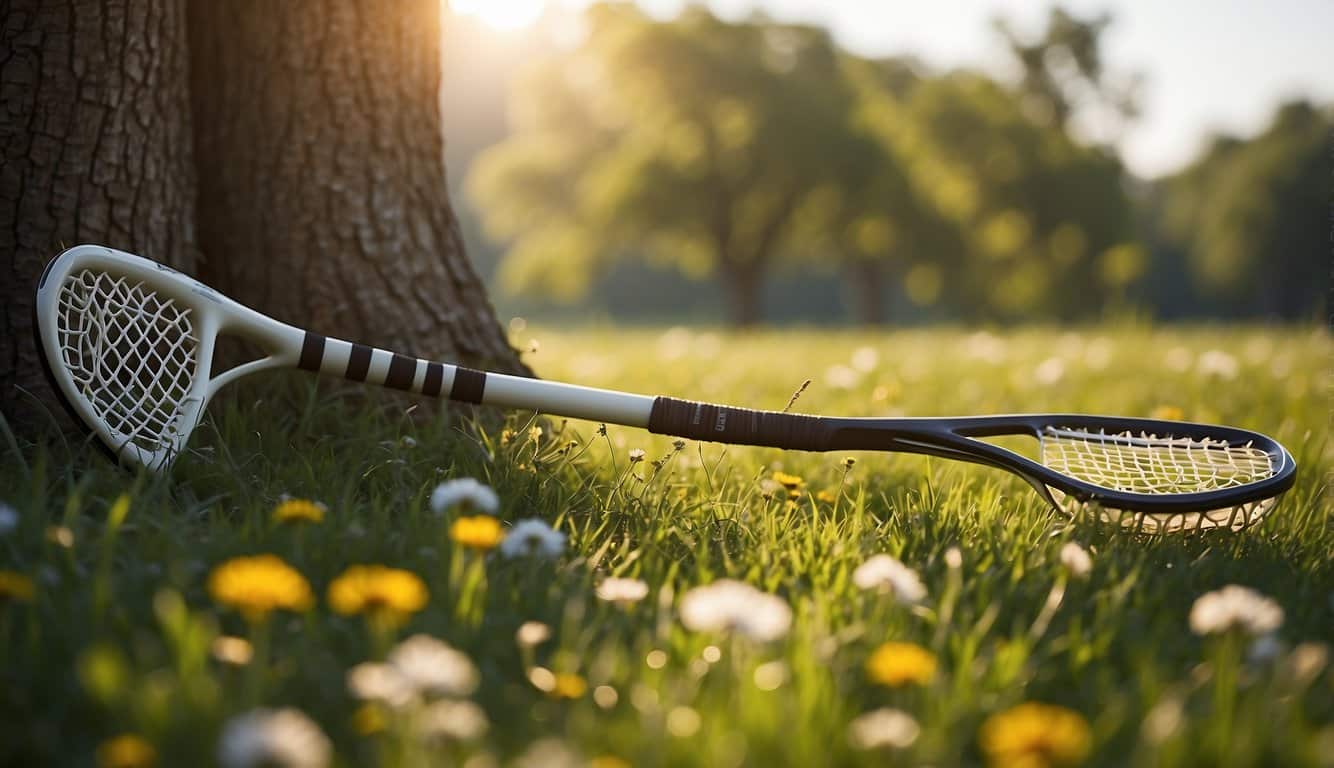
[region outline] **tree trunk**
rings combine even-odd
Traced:
[[[441,77],[441,4],[436,0],[395,3],[244,0],[189,0],[195,150],[200,183],[198,223],[205,281],[263,312],[325,334],[441,359],[465,361],[503,370],[526,372],[496,321],[483,285],[467,259],[446,189],[439,93]]]
[[[45,419],[41,411],[61,412],[44,380],[33,343],[32,310],[36,282],[46,262],[65,247],[84,242],[103,243],[190,270],[194,260],[194,173],[191,165],[185,13],[182,0],[12,0],[0,6],[0,305],[0,409],[11,422],[27,427]]]
[[[857,321],[863,326],[882,326],[886,320],[886,308],[883,271],[880,265],[874,261],[862,260],[849,264],[846,269],[851,288],[856,298]]]
[[[753,265],[742,264],[723,268],[722,274],[729,299],[729,309],[732,325],[741,329],[752,328],[762,321],[762,271]]]

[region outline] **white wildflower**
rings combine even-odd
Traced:
[[[501,554],[508,558],[530,555],[546,558],[555,558],[563,553],[565,545],[565,535],[552,529],[546,522],[534,517],[517,522],[509,531],[499,547]]]
[[[631,450],[630,450],[628,455],[631,463],[636,463],[641,462],[645,459],[646,453],[643,449],[636,448]]]
[[[649,590],[648,585],[639,579],[629,578],[613,578],[606,579],[597,586],[596,595],[601,600],[626,604],[636,602],[646,597]]]
[[[464,511],[496,514],[499,507],[499,500],[495,491],[490,487],[472,478],[458,478],[439,484],[431,494],[430,507],[437,515],[443,514],[451,508],[458,506]]]
[[[0,502],[0,536],[8,535],[17,528],[19,521],[19,517],[17,511],[11,506],[4,502]]]
[[[417,692],[411,680],[406,677],[393,665],[383,663],[368,662],[357,665],[348,671],[345,681],[350,692],[359,699],[371,701],[379,701],[393,708],[402,707],[415,699]]]
[[[848,734],[849,741],[855,748],[867,750],[881,748],[905,748],[914,743],[920,733],[920,726],[912,716],[901,710],[890,708],[881,708],[866,713],[853,720],[849,725]]]
[[[956,546],[950,546],[944,554],[944,560],[948,568],[952,570],[957,570],[961,568],[963,560],[960,548]]]
[[[424,634],[417,634],[405,640],[392,650],[388,657],[388,663],[418,691],[429,694],[452,696],[467,696],[476,690],[479,680],[478,670],[466,654],[437,639]]]
[[[1284,616],[1282,608],[1273,600],[1249,588],[1236,585],[1228,585],[1219,590],[1207,593],[1197,598],[1190,612],[1189,623],[1192,631],[1201,635],[1222,633],[1235,628],[1256,636],[1274,632],[1281,626]]]
[[[1063,567],[1073,576],[1079,578],[1085,578],[1092,570],[1092,560],[1090,554],[1076,542],[1068,542],[1060,549],[1059,559]]]
[[[547,624],[537,621],[525,621],[516,632],[516,642],[523,647],[535,647],[551,638],[551,629]]]
[[[760,642],[775,640],[782,637],[788,632],[792,619],[791,608],[782,599],[741,582],[724,579],[709,585],[692,589],[682,598],[680,609],[681,620],[686,627],[695,631],[734,631]]]
[[[321,768],[329,764],[331,753],[331,743],[318,726],[304,714],[294,709],[269,710],[257,709],[231,719],[223,728],[218,749],[218,762],[225,768],[258,768],[262,766],[284,768]]]
[[[443,699],[427,705],[418,715],[415,724],[419,735],[429,738],[438,738],[459,741],[472,741],[484,735],[489,725],[488,720],[483,710],[473,702],[447,699]]]
[[[1197,368],[1200,373],[1225,379],[1234,379],[1238,375],[1240,366],[1237,360],[1233,355],[1218,349],[1214,349],[1204,352],[1197,361]]]
[[[853,369],[864,373],[872,371],[878,366],[880,358],[878,353],[873,347],[867,346],[862,346],[853,351],[851,361],[851,365]]]
[[[917,573],[892,556],[885,554],[879,554],[867,560],[853,572],[853,582],[862,589],[874,589],[892,594],[901,602],[911,604],[918,603],[926,597],[927,591]]]

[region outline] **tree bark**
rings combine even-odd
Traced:
[[[199,182],[198,224],[205,281],[263,312],[326,334],[438,359],[466,361],[495,369],[526,372],[496,321],[483,285],[468,260],[446,190],[439,92],[441,77],[441,4],[436,0],[395,3],[244,0],[189,0],[189,17],[195,145]]]
[[[739,264],[724,267],[722,273],[729,299],[730,320],[733,326],[743,329],[753,328],[762,321],[762,271],[753,265]]]
[[[857,319],[860,324],[867,326],[882,326],[886,320],[886,308],[883,271],[880,265],[871,260],[860,260],[847,265],[846,271],[852,291],[856,297]]]
[[[194,177],[191,161],[184,6],[182,0],[13,0],[0,6],[0,303],[0,412],[23,429],[62,412],[46,384],[33,342],[32,307],[37,279],[48,260],[65,247],[90,241],[136,252],[183,269],[194,267]]]

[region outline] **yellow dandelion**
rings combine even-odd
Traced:
[[[322,504],[307,499],[285,499],[273,510],[272,519],[277,523],[321,523],[328,509]]]
[[[387,728],[387,719],[383,710],[379,705],[372,703],[366,703],[356,709],[352,716],[352,726],[357,733],[366,736],[382,732]]]
[[[826,489],[821,489],[816,495],[817,500],[823,503],[832,504],[836,502],[838,498],[838,494],[836,492]]]
[[[455,542],[465,547],[478,550],[488,551],[499,545],[504,540],[504,532],[500,522],[497,518],[487,515],[479,515],[468,517],[460,517],[453,522],[450,527],[450,538]]]
[[[155,748],[143,738],[135,734],[127,733],[102,742],[96,750],[98,768],[147,768],[156,764],[157,754]]]
[[[1150,417],[1154,419],[1174,421],[1182,421],[1185,417],[1184,412],[1180,407],[1165,404],[1155,407],[1151,412]]]
[[[796,491],[798,494],[805,483],[804,479],[799,476],[787,474],[776,470],[771,477],[774,481],[781,485],[791,493]]]
[[[550,689],[547,693],[553,698],[576,699],[582,697],[587,690],[587,682],[582,676],[572,673],[561,673],[555,675]]]
[[[1041,768],[1075,765],[1083,761],[1090,751],[1090,728],[1084,717],[1078,713],[1063,707],[1035,702],[1027,702],[991,716],[983,724],[979,732],[979,742],[991,765],[1009,768]]]
[[[272,610],[304,611],[313,604],[313,596],[309,583],[300,573],[278,557],[269,554],[255,556],[239,557],[227,561],[213,570],[208,581],[208,591],[216,602],[240,611],[249,621],[263,620]]]
[[[911,643],[887,642],[878,647],[867,660],[865,665],[867,674],[872,681],[886,686],[897,687],[913,684],[926,684],[934,675],[937,663],[935,656],[923,647]]]
[[[30,577],[14,571],[0,570],[0,603],[11,601],[16,602],[30,602],[34,599],[35,589],[34,582]]]
[[[330,584],[328,591],[328,602],[334,611],[346,615],[364,613],[374,620],[391,625],[399,624],[424,607],[430,595],[422,579],[410,571],[377,565],[359,565],[350,567]]]

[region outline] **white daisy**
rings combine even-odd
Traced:
[[[478,670],[466,654],[437,639],[424,634],[417,634],[405,640],[392,650],[388,657],[388,663],[419,692],[430,694],[450,696],[467,696],[476,690],[479,680]]]
[[[269,710],[257,709],[231,719],[223,728],[218,747],[218,761],[225,768],[258,768],[262,766],[284,768],[321,768],[330,762],[331,743],[318,726],[304,714],[294,709]]]
[[[415,723],[418,734],[428,738],[438,738],[459,741],[472,741],[482,736],[489,727],[489,722],[483,710],[473,702],[448,699],[442,699],[426,706],[417,716]]]
[[[1073,577],[1084,578],[1091,572],[1092,562],[1090,554],[1076,542],[1067,542],[1061,549],[1059,555],[1060,562]]]
[[[350,692],[359,699],[371,701],[379,701],[393,708],[401,707],[411,702],[416,698],[417,692],[413,683],[392,664],[367,662],[357,665],[348,671],[345,681]]]
[[[17,511],[11,506],[4,502],[0,502],[0,536],[8,535],[17,528],[19,521],[19,517]]]
[[[682,598],[680,609],[681,620],[686,627],[695,631],[734,631],[760,642],[775,640],[784,636],[789,630],[792,619],[791,608],[782,599],[741,582],[724,579],[705,586],[692,589]]]
[[[525,621],[516,632],[516,642],[522,647],[535,647],[551,638],[551,629],[547,624],[537,621]]]
[[[849,742],[856,748],[866,750],[880,748],[906,748],[914,742],[920,733],[920,726],[912,716],[901,710],[890,708],[881,708],[866,713],[853,720],[849,725],[848,734]]]
[[[629,451],[629,459],[631,463],[635,463],[642,462],[645,458],[646,453],[643,449],[637,448]]]
[[[546,522],[535,518],[518,521],[507,533],[499,548],[502,555],[511,558],[527,555],[531,555],[546,558],[556,558],[563,553],[565,545],[565,535],[552,529]]]
[[[598,598],[605,601],[626,604],[637,602],[647,596],[649,589],[646,583],[638,579],[613,577],[604,580],[596,587],[596,594]]]
[[[1248,634],[1258,636],[1274,632],[1281,626],[1284,616],[1282,608],[1273,600],[1249,588],[1236,585],[1228,585],[1219,590],[1207,593],[1197,598],[1190,612],[1189,623],[1192,631],[1201,635],[1222,633],[1235,628]]]
[[[499,509],[499,498],[492,488],[472,478],[458,478],[439,484],[431,494],[430,503],[431,510],[439,516],[455,506],[461,506],[463,511],[480,512],[494,515]]]
[[[853,573],[853,582],[862,589],[873,589],[892,594],[901,602],[911,604],[918,603],[926,597],[927,591],[917,573],[890,555],[880,554],[872,557],[859,566]]]

